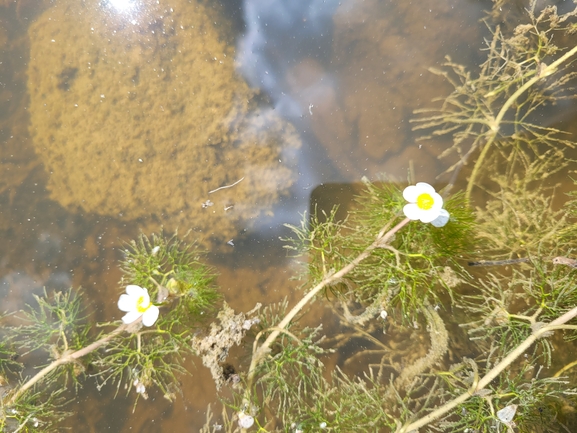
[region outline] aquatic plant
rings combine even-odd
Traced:
[[[576,329],[575,260],[568,257],[574,247],[574,200],[557,207],[559,183],[551,183],[556,174],[566,173],[571,162],[567,152],[575,146],[558,129],[537,124],[535,113],[541,108],[572,96],[571,80],[576,76],[570,67],[577,50],[554,45],[575,30],[575,10],[560,16],[552,5],[538,12],[534,1],[526,12],[529,23],[516,26],[509,34],[496,26],[487,47],[488,58],[477,77],[449,58],[443,71],[433,71],[448,78],[456,90],[437,109],[420,111],[415,128],[430,131],[429,136],[452,134],[453,143],[441,157],[457,154],[458,158],[449,170],[454,172],[444,196],[455,186],[468,162],[473,164],[465,194],[450,195],[446,205],[451,217],[441,228],[401,220],[400,190],[392,186],[369,183],[347,219],[337,222],[335,211],[314,214],[295,231],[290,249],[305,256],[309,290],[296,306],[262,331],[264,342],[255,344],[250,368],[235,406],[240,413],[251,410],[262,431],[382,431],[409,432],[427,428],[431,431],[572,431],[576,425],[570,414],[575,406],[574,359],[552,351],[558,346],[572,347]],[[301,328],[295,317],[317,293],[324,293],[344,326],[350,329],[328,339],[316,339],[318,328]],[[339,369],[327,372],[318,355],[356,341],[353,360],[366,366],[363,375],[346,373]],[[425,223],[436,219],[418,214],[409,208],[408,216]],[[485,195],[471,208],[475,186]],[[404,196],[420,209],[417,193]],[[556,330],[564,330],[564,342],[553,338]],[[432,209],[432,199],[422,205]],[[270,350],[280,344],[285,350]]]
[[[172,400],[178,390],[177,374],[187,373],[180,363],[184,356],[193,352],[192,344],[193,334],[203,319],[216,311],[220,297],[213,286],[214,272],[201,262],[201,257],[194,245],[183,242],[175,236],[169,237],[159,234],[149,238],[143,235],[138,240],[126,245],[121,267],[124,272],[121,284],[128,292],[119,296],[118,307],[127,313],[120,322],[101,323],[94,327],[83,300],[84,292],[76,290],[48,293],[36,298],[38,306],[31,306],[21,314],[20,324],[4,328],[5,340],[1,347],[2,388],[2,407],[0,413],[0,431],[54,431],[54,426],[68,414],[62,410],[67,400],[63,396],[71,381],[78,387],[84,378],[95,375],[99,380],[99,387],[116,382],[117,392],[124,386],[128,393],[134,388],[137,397],[148,398],[147,389],[152,386],[159,386],[165,398]],[[31,378],[16,374],[24,367],[18,360],[32,352],[49,362]],[[106,332],[97,328],[109,328]]]
[[[410,186],[363,180],[363,189],[342,220],[335,209],[313,209],[285,240],[288,253],[302,259],[303,297],[290,309],[287,302],[256,307],[247,313],[235,313],[221,298],[213,284],[213,275],[194,246],[164,235],[142,236],[126,246],[119,308],[128,313],[122,322],[98,324],[109,332],[97,332],[85,310],[82,290],[44,294],[22,317],[22,324],[5,329],[7,338],[0,344],[1,397],[0,426],[4,431],[50,431],[66,415],[63,394],[70,384],[79,384],[90,365],[101,386],[114,383],[118,392],[123,384],[136,401],[157,385],[167,399],[174,399],[178,375],[187,373],[180,361],[185,353],[198,356],[210,370],[217,388],[229,387],[217,416],[209,407],[203,432],[253,430],[263,432],[397,432],[435,431],[450,432],[564,432],[577,429],[576,361],[572,355],[577,335],[577,261],[571,257],[576,243],[577,200],[575,191],[567,198],[560,195],[561,179],[572,167],[569,152],[575,145],[559,130],[535,121],[539,109],[574,95],[571,84],[576,75],[570,67],[577,50],[573,44],[562,45],[577,28],[577,9],[561,15],[552,5],[539,10],[534,0],[525,14],[525,24],[494,26],[487,44],[487,60],[476,75],[449,59],[441,73],[456,89],[434,109],[417,113],[416,128],[433,135],[452,135],[452,144],[442,156],[457,155],[448,186],[437,192],[423,181]],[[326,329],[306,315],[314,299],[321,299],[339,321],[339,329]],[[32,378],[19,376],[21,358],[32,351],[41,350],[50,361]],[[245,371],[227,372],[225,360],[232,345],[242,345],[251,361]],[[453,192],[466,175],[467,164],[472,164],[465,192]]]

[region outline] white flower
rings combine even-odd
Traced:
[[[450,216],[448,212],[442,208],[443,204],[443,199],[430,184],[420,182],[415,185],[408,186],[403,192],[403,196],[409,203],[403,209],[405,216],[411,220],[419,220],[424,223],[430,223],[436,227],[443,227],[448,221]]]
[[[149,294],[146,289],[135,285],[128,285],[126,288],[126,294],[121,295],[118,302],[118,306],[121,311],[127,312],[122,319],[125,324],[132,323],[142,316],[142,323],[146,326],[152,326],[156,321],[159,315],[159,308],[151,303]]]

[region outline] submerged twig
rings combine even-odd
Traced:
[[[487,260],[471,262],[468,262],[468,266],[494,266],[514,264],[521,263],[526,263],[530,262],[530,258],[516,258],[518,259],[499,260],[493,261]]]
[[[45,367],[15,391],[14,393],[7,402],[6,405],[12,405],[29,389],[44,378],[48,374],[54,370],[59,366],[75,362],[82,357],[107,344],[115,337],[129,328],[133,328],[142,322],[142,317],[139,317],[136,321],[129,324],[122,324],[105,336],[85,347],[74,352],[63,355]]]
[[[534,329],[531,335],[529,336],[488,372],[466,392],[433,411],[427,415],[420,419],[398,428],[396,433],[406,433],[416,431],[422,427],[440,418],[476,394],[487,386],[540,338],[547,336],[553,331],[557,330],[568,329],[576,330],[577,326],[573,325],[564,325],[569,321],[577,316],[577,307],[576,307],[549,323]]]
[[[372,251],[389,243],[396,232],[410,222],[409,218],[405,218],[390,230],[385,233],[381,231],[376,240],[363,251],[352,261],[340,270],[326,277],[306,294],[291,310],[275,328],[259,348],[254,350],[248,374],[248,389],[250,389],[257,367],[262,359],[268,352],[271,345],[292,320],[321,290],[336,281],[342,278],[354,269],[361,262],[371,255]]]
[[[234,186],[241,182],[245,177],[243,176],[242,178],[235,182],[229,185],[222,186],[208,192],[208,194],[211,194],[220,190],[233,187]]]

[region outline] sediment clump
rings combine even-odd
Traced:
[[[271,109],[257,106],[254,93],[235,71],[233,49],[225,42],[224,31],[228,25],[217,12],[197,2],[184,0],[135,3],[123,12],[96,0],[81,2],[65,0],[43,13],[30,28],[31,49],[28,76],[31,133],[36,151],[49,173],[48,187],[52,198],[67,208],[130,220],[144,218],[164,224],[165,228],[193,228],[209,238],[225,239],[236,232],[235,225],[268,212],[281,195],[286,193],[295,180],[294,164],[300,141],[291,125],[281,120]],[[243,179],[234,187],[208,192]]]

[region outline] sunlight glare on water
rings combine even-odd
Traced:
[[[112,8],[118,12],[121,13],[132,11],[136,8],[138,3],[136,1],[132,0],[108,0],[107,4]]]

